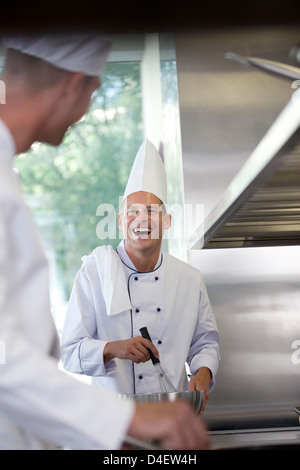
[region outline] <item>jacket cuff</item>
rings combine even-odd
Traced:
[[[215,385],[215,378],[218,370],[219,364],[219,358],[216,357],[216,355],[208,350],[203,351],[199,354],[194,356],[191,361],[189,366],[190,368],[191,374],[194,376],[200,367],[207,367],[211,372],[212,376],[212,380],[211,382],[209,391],[212,391]]]
[[[103,341],[90,339],[86,339],[80,344],[79,356],[80,364],[82,372],[87,375],[94,376],[105,376],[110,375],[114,372],[116,368],[116,364],[114,360],[111,360],[104,364],[103,355],[103,350],[108,341]]]

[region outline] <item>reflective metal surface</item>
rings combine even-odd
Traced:
[[[288,113],[282,112],[275,123],[231,183],[212,212],[206,218],[203,223],[190,238],[190,249],[261,246],[271,246],[300,245],[300,130],[294,131],[300,124],[300,94],[299,100],[291,101],[285,109]]]
[[[129,399],[138,402],[174,402],[182,399],[189,401],[194,408],[197,414],[199,414],[202,408],[203,404],[204,395],[204,391],[182,392],[158,393],[138,394],[120,395],[121,398]]]
[[[186,211],[186,231],[188,239],[203,221],[208,217],[220,202],[225,192],[270,128],[299,86],[291,80],[287,80],[245,67],[238,63],[224,58],[224,53],[229,50],[247,57],[252,56],[288,64],[290,51],[299,42],[300,36],[299,28],[271,27],[228,30],[212,30],[176,35],[176,45],[183,165],[185,204],[189,207],[201,204],[204,208],[203,220],[199,220],[196,227],[192,212]],[[296,178],[299,173],[298,168],[294,178],[286,187],[292,185],[299,188]],[[296,162],[293,156],[289,173],[291,176]],[[291,205],[297,203],[296,192],[291,200]],[[240,239],[244,239],[246,227],[243,227]],[[290,212],[288,207],[283,209],[287,218]],[[275,215],[270,209],[269,215]]]
[[[258,429],[253,429],[252,432],[219,432],[211,433],[211,438],[213,446],[215,450],[296,450],[300,451],[300,431],[296,429],[292,430],[288,428],[285,428],[278,431],[275,431],[271,429],[262,431]]]
[[[300,95],[298,91],[288,102],[273,124],[229,186],[214,209],[207,217],[190,239],[191,249],[253,246],[288,245],[296,245],[300,244],[300,108]],[[294,78],[300,78],[300,69],[293,68]],[[242,60],[249,62],[247,57]]]
[[[300,68],[296,67],[290,65],[258,58],[242,56],[242,55],[230,52],[224,53],[224,57],[228,59],[235,60],[245,66],[262,71],[268,73],[290,80],[295,80],[300,79]]]
[[[211,394],[203,415],[212,431],[276,428],[300,426],[293,408],[300,404],[300,245],[188,250],[188,261],[202,272],[220,333],[221,362],[214,389]],[[264,136],[295,91],[288,81],[248,69],[223,57],[224,52],[230,50],[246,56],[260,57],[280,62],[287,62],[289,52],[294,44],[299,43],[299,28],[252,28],[230,31],[210,30],[177,35],[177,59],[185,199],[185,203],[191,205],[202,204],[204,208],[203,220],[211,213],[230,184]],[[277,190],[277,202],[269,208],[268,217],[274,217],[284,206],[284,216],[288,218],[294,207],[291,201],[289,209],[285,207],[285,201],[290,195]],[[186,227],[188,237],[197,227],[186,213]],[[264,192],[258,196],[268,201],[269,196]],[[290,176],[296,175],[291,161]],[[296,205],[300,200],[295,192]]]
[[[211,429],[240,429],[245,428],[294,426],[299,425],[296,414],[293,410],[300,402],[300,275],[299,270],[300,246],[284,247],[252,248],[243,249],[191,250],[188,259],[192,265],[200,269],[205,280],[212,307],[215,314],[220,335],[221,362],[216,380],[216,385],[211,394],[204,413]]]

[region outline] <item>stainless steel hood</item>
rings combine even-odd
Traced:
[[[224,193],[217,205],[193,234],[190,238],[190,249],[295,245],[300,245],[300,90],[296,90],[290,100]]]

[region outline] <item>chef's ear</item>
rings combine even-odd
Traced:
[[[74,97],[77,97],[77,101],[81,93],[84,86],[84,81],[85,75],[81,72],[75,72],[73,73],[66,73],[63,79],[62,84],[62,95],[67,99],[74,99]]]
[[[170,228],[171,224],[171,215],[167,213],[163,215],[164,219],[163,221],[164,227],[165,231],[166,230]]]
[[[118,228],[121,229],[122,229],[123,223],[123,219],[122,214],[118,214]]]

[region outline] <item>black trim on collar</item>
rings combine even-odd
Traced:
[[[163,255],[161,252],[161,259],[160,263],[154,270],[146,272],[140,272],[137,270],[129,266],[124,262],[117,249],[114,251],[116,251],[122,263],[129,269],[135,272],[135,273],[144,274],[155,272],[157,270],[161,267],[163,260]]]

